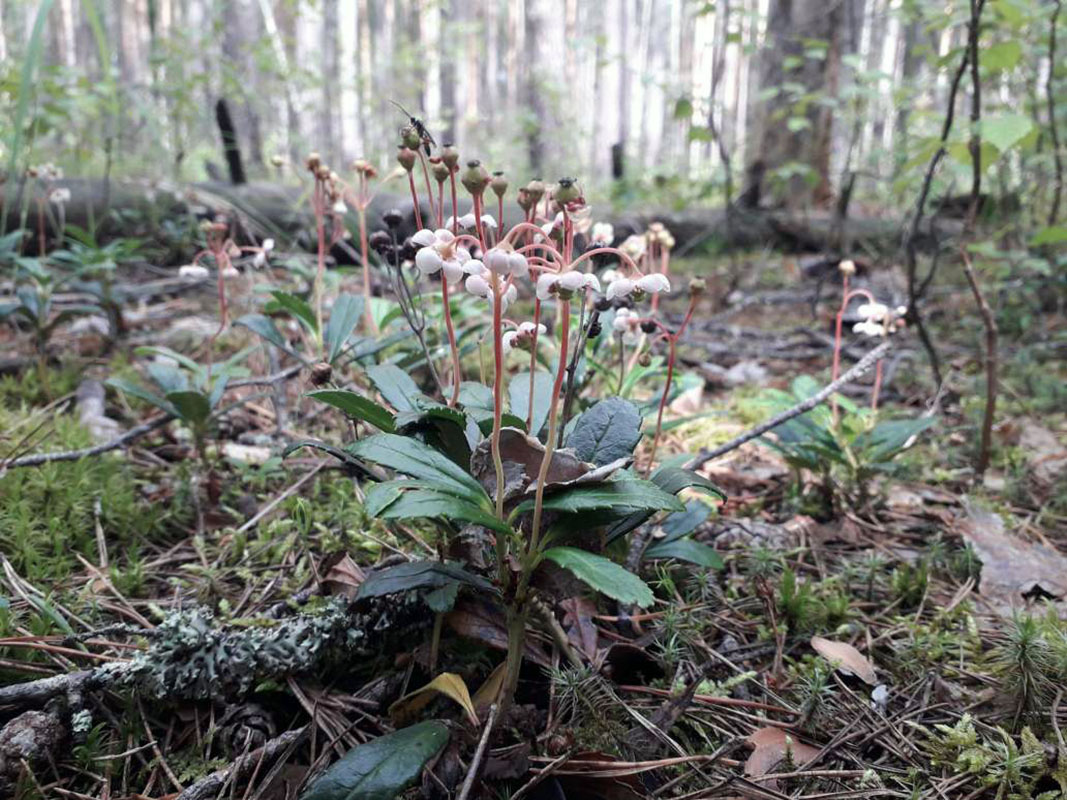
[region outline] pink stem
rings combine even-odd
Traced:
[[[413,202],[416,226],[419,230],[423,229],[420,204],[415,186],[415,183],[412,171],[409,171],[409,187]]]
[[[455,406],[459,398],[461,378],[461,366],[450,307],[448,282],[442,270],[441,282],[442,286],[442,298],[444,315],[453,364],[453,395],[448,405]]]

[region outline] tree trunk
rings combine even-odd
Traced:
[[[749,172],[759,173],[758,164],[762,165],[764,174],[774,181],[777,196],[792,210],[811,205],[825,206],[831,200],[830,157],[833,114],[830,108],[817,102],[797,103],[801,98],[787,94],[782,87],[787,82],[802,87],[802,96],[836,97],[839,72],[843,8],[841,3],[828,4],[820,0],[771,0],[764,46],[760,55],[759,90],[778,89],[778,95],[756,102],[754,126],[758,147],[749,160]],[[812,43],[823,43],[825,57],[811,57]],[[784,169],[798,162],[807,174]]]

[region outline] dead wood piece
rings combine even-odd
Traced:
[[[303,739],[307,732],[307,725],[300,728],[288,731],[269,741],[261,747],[235,759],[233,764],[208,775],[187,788],[178,795],[176,800],[210,800],[222,796],[220,792],[233,781],[239,781],[254,771],[259,771],[265,762],[274,761],[292,751]]]

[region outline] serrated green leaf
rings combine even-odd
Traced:
[[[612,397],[600,401],[581,414],[566,440],[566,446],[574,449],[579,458],[600,466],[631,455],[641,438],[641,415],[633,403],[618,397]]]
[[[550,495],[544,499],[543,509],[553,511],[571,513],[611,508],[616,513],[663,510],[668,511],[682,511],[685,507],[678,498],[665,492],[653,483],[635,478],[624,478],[597,484],[576,486]],[[534,500],[527,500],[516,509],[521,513],[533,510]]]
[[[302,796],[300,800],[394,800],[402,791],[415,783],[425,764],[437,755],[449,741],[450,732],[447,726],[437,721],[426,721],[371,740],[350,750],[322,774]]]
[[[331,363],[341,354],[350,335],[358,323],[364,312],[364,297],[346,293],[342,293],[337,298],[330,312],[330,317],[326,325],[323,337],[327,360]]]
[[[407,475],[431,482],[441,491],[466,499],[479,506],[489,507],[489,499],[481,485],[469,474],[447,457],[425,444],[415,439],[394,434],[379,434],[357,442],[351,448],[351,452],[357,456]]]
[[[419,390],[413,379],[402,369],[392,364],[381,364],[367,368],[367,375],[383,398],[394,408],[398,411],[414,411],[418,409],[418,399],[425,397]]]
[[[431,590],[455,583],[463,583],[485,591],[492,591],[493,587],[486,579],[465,570],[455,563],[423,560],[410,562],[371,572],[360,585],[355,600],[400,593],[417,589]]]
[[[689,562],[712,569],[721,569],[724,565],[721,557],[713,548],[689,538],[683,538],[672,541],[659,542],[649,547],[645,552],[644,557],[648,559],[675,559]]]
[[[395,418],[393,414],[370,399],[351,391],[345,390],[319,390],[308,393],[308,396],[338,408],[350,417],[370,423],[384,432],[391,433],[395,427]]]
[[[387,504],[377,515],[384,519],[417,519],[421,518],[438,519],[473,523],[504,534],[512,533],[510,527],[485,508],[451,494],[431,488],[416,488],[401,492],[399,496]]]
[[[705,503],[699,500],[691,500],[686,506],[685,511],[673,513],[664,518],[659,525],[665,536],[660,542],[670,542],[683,537],[691,533],[708,519],[711,514],[711,508]]]
[[[693,471],[678,467],[664,466],[659,468],[650,476],[650,480],[669,494],[675,495],[685,489],[693,488],[718,497],[725,501],[727,497],[726,493],[705,477]]]
[[[592,588],[624,604],[635,604],[641,607],[649,607],[654,601],[654,596],[650,588],[637,576],[605,557],[576,548],[566,547],[553,547],[543,553],[544,558],[569,571]]]

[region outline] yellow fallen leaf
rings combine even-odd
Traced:
[[[506,673],[506,662],[501,662],[490,674],[480,688],[476,691],[473,701],[475,709],[480,713],[486,710],[497,701]]]
[[[463,708],[471,724],[477,725],[479,721],[466,684],[459,675],[452,673],[441,673],[426,685],[400,698],[391,705],[388,710],[389,715],[397,725],[402,724],[416,714],[428,704],[436,693],[444,694]]]

